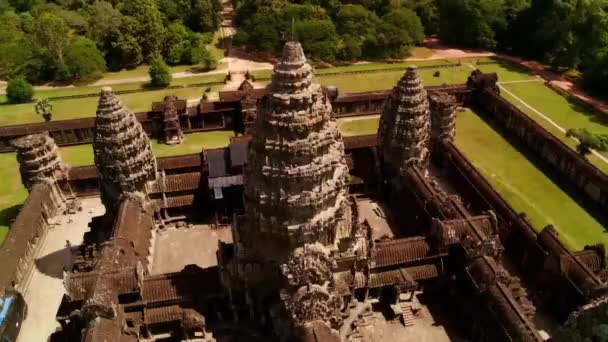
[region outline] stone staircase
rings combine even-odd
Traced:
[[[416,318],[414,313],[412,309],[411,303],[403,303],[403,302],[399,304],[401,308],[401,320],[404,326],[406,327],[410,326],[414,326],[416,322]]]

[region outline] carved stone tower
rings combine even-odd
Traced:
[[[177,97],[173,96],[166,96],[164,100],[163,126],[164,132],[164,139],[165,143],[170,145],[175,144],[181,144],[184,138],[176,105]]]
[[[385,164],[396,174],[405,168],[415,165],[426,166],[428,162],[431,118],[427,94],[418,75],[416,67],[412,66],[408,69],[393,89],[385,104],[380,120],[378,136],[379,148]]]
[[[42,181],[56,181],[60,178],[65,177],[65,166],[61,159],[58,148],[54,140],[49,136],[48,132],[30,135],[16,139],[12,143],[17,151],[17,157],[20,167],[20,172],[23,185],[29,190],[33,184]]]
[[[454,96],[441,92],[431,93],[429,97],[431,116],[431,140],[433,145],[443,140],[453,141],[456,131],[455,132],[456,122],[456,100]]]
[[[119,203],[121,197],[129,193],[144,192],[146,182],[156,178],[156,161],[152,153],[149,139],[135,116],[115,95],[109,87],[104,87],[101,92],[95,123],[95,133],[93,145],[95,164],[99,173],[101,192],[101,198],[107,210],[113,211]]]
[[[237,275],[252,301],[259,302],[260,298],[277,293],[287,282],[289,290],[281,292],[281,298],[300,327],[311,321],[329,321],[340,302],[331,293],[331,254],[347,249],[345,241],[353,235],[353,222],[348,193],[348,169],[345,162],[344,146],[332,113],[330,102],[319,84],[312,82],[312,68],[307,62],[300,44],[296,42],[287,42],[284,48],[281,61],[275,66],[272,81],[259,108],[245,172],[245,215],[237,219],[233,232],[235,243]],[[304,276],[310,272],[320,275],[311,282]],[[295,298],[300,298],[299,305],[291,305]],[[325,309],[315,311],[319,306]]]

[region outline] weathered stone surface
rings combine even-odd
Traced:
[[[156,161],[152,153],[149,139],[134,115],[120,100],[109,87],[104,87],[101,92],[95,123],[95,133],[93,145],[95,164],[99,173],[102,201],[108,210],[113,210],[118,204],[121,197],[126,194],[144,191],[146,181],[156,179]]]
[[[344,146],[332,114],[331,106],[320,85],[312,82],[312,68],[306,61],[300,43],[288,42],[285,46],[282,59],[275,68],[272,80],[258,113],[254,135],[250,145],[248,163],[245,172],[246,223],[238,233],[248,252],[272,262],[285,263],[292,250],[306,243],[319,242],[324,245],[335,247],[340,239],[351,235],[352,221],[347,192],[348,169],[345,162]]]
[[[416,67],[409,67],[406,72],[393,89],[385,105],[380,121],[378,136],[379,147],[385,162],[397,171],[414,165],[423,166],[428,163],[430,132],[430,123],[431,119],[427,94],[418,75]]]
[[[34,134],[13,140],[13,144],[17,151],[17,157],[20,167],[20,172],[23,185],[29,190],[35,183],[46,180],[54,181],[65,176],[65,166],[61,159],[58,148],[54,140],[49,136],[48,132],[39,134]]]
[[[442,92],[438,92],[429,94],[430,109],[431,111],[431,139],[433,142],[437,142],[445,140],[453,141],[456,133],[456,109],[457,109],[455,97]]]
[[[164,113],[163,117],[164,139],[166,144],[180,144],[184,138],[180,123],[179,118],[178,112],[176,106],[176,102],[179,99],[175,96],[167,96],[164,100]]]

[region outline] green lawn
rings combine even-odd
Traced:
[[[506,89],[533,108],[542,113],[553,121],[558,125],[566,130],[572,128],[585,128],[594,133],[599,133],[608,134],[608,115],[604,118],[597,114],[590,112],[585,108],[569,101],[546,86],[541,82],[534,82],[530,83],[515,83],[501,85]],[[534,120],[573,149],[576,150],[577,142],[573,139],[567,138],[563,132],[539,115],[503,90],[500,94],[512,103]],[[604,172],[608,174],[608,163],[604,162],[594,155],[590,154],[586,158]],[[608,157],[608,152],[602,154]]]
[[[19,172],[19,167],[17,162],[15,153],[4,153],[0,155],[0,163],[3,167],[0,167],[0,178],[4,180],[0,184],[0,243],[3,241],[11,221],[18,213],[19,205],[27,198],[27,192],[21,183]]]
[[[525,212],[537,231],[549,224],[553,224],[560,234],[561,239],[570,248],[576,250],[582,249],[585,245],[601,242],[608,245],[608,236],[601,224],[529,160],[475,113],[471,112],[466,112],[458,114],[457,123],[456,145],[493,186],[517,211]]]
[[[3,242],[11,221],[18,215],[19,206],[23,203],[27,196],[27,192],[21,183],[19,172],[19,167],[17,162],[15,153],[2,153],[0,156],[0,162],[2,166],[0,169],[0,178],[6,180],[0,184],[0,244]],[[163,157],[187,154],[200,152],[203,148],[207,149],[228,146],[230,138],[234,135],[232,131],[217,131],[215,132],[210,132],[187,134],[183,144],[171,146],[152,141],[152,147],[156,157]],[[92,144],[87,144],[60,148],[61,155],[65,163],[75,167],[93,164]]]
[[[379,124],[379,120],[376,116],[375,118],[369,118],[339,119],[337,121],[338,127],[342,135],[346,137],[351,136],[362,135],[377,134]]]
[[[141,77],[145,77],[149,75],[149,65],[143,65],[136,68],[128,70],[123,70],[115,72],[106,72],[100,80],[115,80],[129,78]],[[175,73],[182,72],[189,70],[194,67],[190,65],[179,65],[177,66],[170,66],[171,73]]]
[[[166,95],[175,95],[184,99],[200,98],[207,87],[195,87],[193,88],[171,89],[119,95],[122,101],[132,110],[137,112],[150,110],[152,102],[157,101],[161,101]],[[97,97],[67,100],[58,100],[52,102],[54,109],[53,120],[64,120],[78,118],[95,116],[98,99]],[[20,104],[18,105],[0,105],[0,126],[39,122],[44,121],[41,117],[35,114],[34,108],[34,104]],[[222,88],[222,86],[211,86],[212,91],[216,91]]]
[[[325,76],[321,75],[317,77],[318,81],[324,85],[330,85],[338,87],[341,93],[369,91],[374,91],[391,89],[404,74],[404,69],[399,70],[375,72],[371,73],[352,74],[330,75]],[[472,69],[465,66],[459,66],[458,67],[431,69],[421,69],[418,71],[425,86],[432,86],[446,84],[460,84],[465,83]],[[436,77],[433,75],[436,71],[440,71],[440,75]]]
[[[152,140],[152,148],[156,157],[163,157],[187,154],[198,153],[203,149],[209,149],[223,147],[228,145],[231,137],[234,135],[232,131],[215,131],[211,132],[188,134],[185,135],[185,139],[183,143],[179,145],[168,145]]]

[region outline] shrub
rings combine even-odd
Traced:
[[[170,84],[172,80],[172,76],[168,66],[165,63],[160,55],[156,54],[152,58],[150,65],[149,74],[151,80],[150,84],[155,87],[166,87]]]
[[[105,71],[105,60],[93,41],[84,37],[79,37],[70,45],[70,49],[66,52],[65,63],[71,77],[72,78],[80,80],[88,80],[100,77],[103,71]]]
[[[6,90],[6,94],[9,102],[14,103],[23,103],[31,101],[33,96],[33,88],[31,84],[27,82],[23,76],[19,76],[14,78],[9,82]]]

